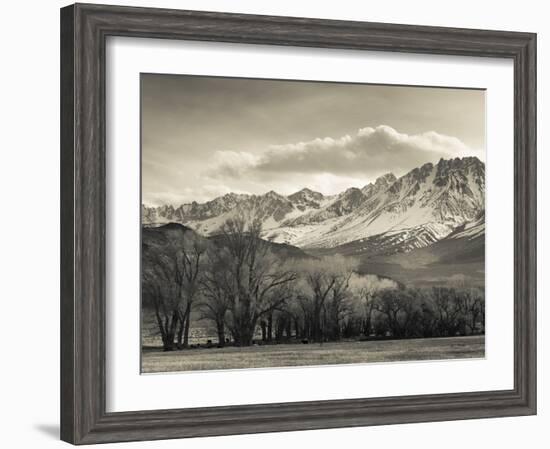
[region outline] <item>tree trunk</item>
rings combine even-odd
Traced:
[[[182,345],[184,329],[184,325],[186,320],[182,317],[181,319],[180,317],[177,335],[177,342],[176,346],[178,349],[182,349]]]
[[[188,302],[185,313],[185,318],[183,342],[183,347],[186,348],[189,346],[189,338],[190,324],[191,308],[191,304],[192,303]]]
[[[167,335],[166,333],[163,343],[163,351],[173,351],[174,349],[174,343],[175,335],[173,334],[168,333]]]
[[[291,339],[292,332],[291,327],[291,323],[292,325],[291,319],[287,317],[286,320],[286,335],[287,339]]]
[[[159,311],[159,307],[157,303],[155,301],[155,316],[156,314],[157,323],[163,344],[163,346],[166,339],[166,334],[165,329],[163,325],[161,316]]]
[[[254,335],[256,327],[256,320],[252,320],[252,322],[244,323],[236,323],[238,324],[232,327],[232,332],[236,346],[251,346],[253,342]]]
[[[320,307],[315,307],[314,309],[311,332],[312,338],[315,342],[319,342],[321,339],[321,311]]]
[[[368,307],[366,320],[364,326],[364,334],[369,337],[372,332],[372,318],[373,308],[372,304],[368,306]]]
[[[272,341],[273,335],[273,313],[271,312],[268,317],[267,328],[267,339],[268,341]]]
[[[262,337],[262,341],[264,341],[264,343],[267,339],[267,325],[265,321],[263,319],[260,324],[261,328]]]
[[[239,346],[251,346],[253,343],[254,331],[249,329],[242,329],[238,336],[237,341],[237,342]]]
[[[218,342],[220,347],[224,347],[225,345],[225,331],[223,319],[220,323],[220,321],[216,323],[217,327]]]
[[[171,319],[167,318],[166,323],[166,328],[164,333],[163,344],[163,351],[170,351],[174,350],[175,342],[176,331],[178,322],[178,314],[175,310],[172,315]]]

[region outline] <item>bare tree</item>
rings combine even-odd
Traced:
[[[283,288],[296,280],[296,273],[286,267],[281,260],[270,253],[268,243],[261,239],[261,221],[255,218],[249,223],[240,215],[225,222],[221,230],[221,245],[227,254],[228,262],[226,266],[228,283],[227,288],[229,304],[229,310],[227,322],[236,344],[246,346],[251,344],[259,318],[265,316],[288,300],[290,289]]]
[[[416,298],[417,292],[406,288],[400,288],[389,290],[383,290],[377,293],[376,300],[374,308],[386,317],[387,325],[392,336],[401,338],[413,335],[415,330],[411,324],[417,315],[416,310],[417,303]]]
[[[328,303],[325,308],[327,312],[326,320],[327,336],[329,340],[340,340],[341,336],[341,321],[343,320],[344,316],[350,309],[350,305],[348,301],[350,292],[349,291],[349,282],[352,274],[351,270],[347,273],[343,273],[336,277],[330,293]]]
[[[456,290],[453,288],[439,287],[432,287],[433,302],[438,322],[437,325],[440,336],[453,336],[457,334],[459,330],[461,314],[462,310],[461,305],[457,297]]]
[[[307,331],[307,337],[317,342],[322,342],[325,338],[333,337],[327,328],[329,317],[333,324],[332,328],[336,336],[340,334],[339,325],[340,317],[348,291],[350,277],[357,263],[354,259],[333,256],[302,263],[302,281],[298,298],[303,313],[304,327]]]
[[[169,351],[173,350],[175,346],[175,340],[177,327],[180,319],[179,310],[181,302],[181,287],[177,281],[174,270],[174,266],[170,258],[163,255],[148,245],[144,245],[143,251],[142,284],[143,300],[152,303],[154,307],[155,315],[164,350]]]
[[[375,309],[386,316],[389,330],[395,336],[399,336],[400,331],[399,320],[399,314],[403,308],[403,304],[395,290],[391,291],[385,291],[378,293],[375,305]]]
[[[460,303],[460,306],[464,314],[465,325],[469,328],[469,333],[473,334],[477,332],[477,327],[478,321],[482,321],[482,313],[484,316],[484,298],[481,290],[477,288],[464,288],[459,291],[458,299]]]
[[[184,300],[183,306],[178,309],[180,317],[180,323],[178,333],[178,347],[188,347],[191,316],[192,309],[198,293],[199,289],[205,253],[206,253],[207,245],[201,238],[190,232],[187,232],[183,241],[179,245],[174,241],[174,256],[176,267],[176,274],[181,283],[181,289]]]
[[[336,280],[335,276],[331,276],[325,272],[320,270],[311,272],[306,275],[306,281],[313,293],[311,297],[310,309],[308,315],[310,316],[311,324],[310,330],[312,339],[317,342],[322,341],[322,325],[321,321],[322,317],[322,312],[324,308],[326,299],[328,296]]]
[[[225,346],[225,323],[230,304],[229,299],[229,288],[230,282],[227,277],[228,272],[225,268],[228,261],[224,256],[224,252],[212,248],[208,253],[206,267],[201,280],[201,285],[202,299],[199,305],[201,312],[201,318],[209,320],[215,323],[219,346]]]
[[[361,332],[366,336],[372,335],[374,328],[374,319],[376,310],[376,293],[383,290],[394,289],[398,289],[398,284],[393,280],[386,278],[380,278],[375,275],[358,275],[354,274],[350,279],[350,287],[353,296],[358,302],[354,308],[354,314],[361,319]]]
[[[206,250],[206,243],[192,231],[178,225],[156,232],[148,244],[144,244],[143,249],[142,285],[144,294],[149,298],[155,307],[155,314],[161,314],[162,327],[159,323],[159,328],[165,350],[173,349],[175,338],[179,347],[188,345],[190,318],[192,306],[198,291],[201,268],[201,260]],[[157,315],[157,322],[160,322]]]

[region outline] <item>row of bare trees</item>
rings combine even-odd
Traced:
[[[365,311],[364,322],[358,325],[353,330],[353,317],[350,325],[353,333],[361,332],[365,335],[388,335],[399,338],[430,337],[440,337],[483,333],[485,329],[485,303],[483,289],[457,286],[458,287],[435,287],[428,289],[402,288],[392,289],[382,289],[371,295],[367,295],[363,297]]]
[[[477,334],[485,331],[485,304],[483,290],[478,288],[455,287],[407,288],[388,279],[381,279],[372,275],[359,275],[345,267],[346,259],[330,258],[305,265],[301,274],[302,283],[297,282],[294,299],[268,316],[267,332],[262,331],[262,339],[270,341],[273,337],[269,329],[274,329],[276,341],[295,339],[318,342],[367,337],[418,338]]]
[[[247,221],[242,217],[226,220],[218,236],[207,241],[188,229],[177,225],[165,227],[162,232],[151,230],[143,245],[142,290],[145,302],[152,307],[164,350],[188,347],[192,313],[198,319],[209,321],[216,329],[218,345],[223,346],[228,341],[240,346],[249,346],[257,339],[280,342],[295,339],[305,342],[320,342],[377,335],[401,338],[445,336],[484,332],[484,298],[482,290],[463,287],[422,289],[404,288],[393,281],[372,275],[357,275],[357,263],[354,259],[337,256],[321,258],[306,258],[286,260],[272,251],[273,246],[261,238],[262,229],[260,220]]]
[[[153,306],[157,323],[165,350],[188,346],[191,312],[197,309],[203,318],[211,320],[216,326],[219,343],[224,345],[227,328],[235,344],[245,346],[252,344],[259,319],[279,309],[291,299],[293,292],[292,285],[297,278],[297,273],[269,251],[269,244],[260,238],[262,222],[255,220],[249,224],[242,218],[227,220],[216,243],[208,242],[184,227],[172,226],[154,234],[143,246],[142,289],[145,301]]]

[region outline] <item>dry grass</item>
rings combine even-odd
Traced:
[[[276,367],[360,363],[475,358],[484,357],[485,336],[469,336],[464,337],[356,342],[346,342],[315,344],[287,344],[263,346],[192,349],[172,352],[148,349],[142,352],[142,369],[144,373],[185,371]]]

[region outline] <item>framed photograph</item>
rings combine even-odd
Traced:
[[[525,415],[536,414],[536,35],[531,33],[458,29],[374,23],[77,4],[61,9],[61,437],[69,443],[82,444]]]

